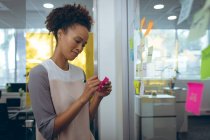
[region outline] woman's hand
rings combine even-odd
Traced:
[[[105,85],[101,91],[97,91],[96,94],[97,97],[102,98],[109,95],[111,93],[112,89],[112,87],[111,82],[109,82],[106,84]]]
[[[87,80],[84,91],[81,97],[82,101],[84,104],[88,102],[95,93],[97,90],[99,86],[100,82],[100,79],[99,81],[98,76],[95,76],[91,77],[91,78]]]
[[[99,86],[98,88],[91,103],[90,104],[89,110],[90,120],[94,120],[94,118],[96,114],[98,107],[100,103],[103,98],[104,97],[109,95],[112,90],[111,82],[107,82],[109,83],[105,83],[104,88],[103,86],[102,90],[99,90]]]

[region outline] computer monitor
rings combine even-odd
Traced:
[[[22,89],[25,93],[26,91],[26,83],[7,83],[6,86],[7,88],[7,92],[19,92],[19,89]]]
[[[19,98],[8,98],[7,97],[6,102],[8,109],[20,109],[21,105],[21,99]]]

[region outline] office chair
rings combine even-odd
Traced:
[[[0,103],[0,140],[11,140],[12,138],[10,134],[9,127],[9,121],[8,114],[7,105],[4,103]]]

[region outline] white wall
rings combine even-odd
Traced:
[[[100,140],[115,140],[116,138],[116,124],[115,120],[116,116],[116,106],[115,102],[116,98],[115,92],[116,94],[116,81],[115,77],[116,65],[114,59],[115,61],[115,37],[114,14],[114,1],[110,0],[98,0],[97,5],[97,10],[98,18],[97,22],[98,26],[98,35],[97,33],[98,41],[98,71],[100,78],[103,78],[104,76],[108,76],[112,82],[113,90],[112,89],[112,94],[105,98],[103,100],[100,106],[99,113],[99,134]]]
[[[122,6],[126,7],[126,0],[97,0],[97,4],[96,8],[97,16],[96,22],[97,26],[96,34],[97,38],[98,60],[98,73],[100,78],[103,79],[105,75],[110,78],[113,88],[111,95],[103,99],[99,109],[99,134],[100,140],[128,140],[126,131],[126,127],[128,128],[127,124],[126,117],[127,104],[128,99],[125,99],[126,95],[128,95],[126,91],[128,86],[125,82],[128,74],[124,68],[126,67],[127,63],[126,64],[127,56],[122,56],[123,52],[127,54],[127,36],[126,30],[127,32],[126,25],[126,15],[122,15]],[[125,14],[127,9],[124,9]]]

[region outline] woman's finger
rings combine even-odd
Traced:
[[[89,85],[91,87],[96,87],[97,86],[98,87],[100,83],[100,81],[96,81],[94,82],[90,82]]]
[[[90,84],[96,83],[97,82],[101,82],[97,79],[90,81],[87,82]]]
[[[113,89],[109,88],[104,91],[111,91]]]
[[[94,76],[89,79],[88,80],[88,81],[92,81],[93,80],[98,79],[98,76],[96,75]]]
[[[110,92],[106,91],[108,92],[104,92],[105,97],[106,96],[110,94]]]

